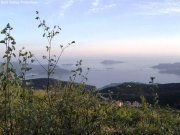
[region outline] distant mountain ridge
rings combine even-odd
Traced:
[[[38,90],[45,90],[46,88],[46,87],[48,80],[47,78],[34,78],[36,79],[31,79],[25,80],[26,83],[30,83],[31,85],[27,87],[30,87],[28,88],[33,87],[33,89]],[[57,85],[58,84],[59,84],[63,87],[69,83],[71,82],[58,80],[56,79],[50,78],[49,83],[51,87],[52,85],[52,87]],[[85,85],[85,89],[96,89],[96,87],[91,85]],[[79,83],[72,83],[75,85],[81,84]]]

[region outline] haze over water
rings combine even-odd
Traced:
[[[90,70],[88,76],[87,74],[88,79],[87,84],[95,85],[99,88],[112,83],[132,82],[149,83],[150,79],[151,75],[152,76],[156,77],[155,82],[158,83],[175,83],[180,82],[180,75],[161,73],[160,74],[158,69],[154,69],[151,67],[162,63],[171,63],[169,64],[175,63],[180,61],[180,57],[172,58],[174,57],[158,57],[160,58],[154,57],[146,57],[137,58],[130,57],[126,57],[122,58],[110,59],[113,60],[123,61],[123,63],[115,64],[109,64],[105,65],[101,63],[102,61],[107,59],[87,59],[87,58],[83,60],[83,68],[85,71],[86,67],[90,67]],[[75,61],[71,60],[65,60],[67,61],[62,61],[63,64],[75,64]],[[61,65],[62,68],[71,69],[76,68],[73,66],[63,66]],[[69,76],[64,76],[60,79],[67,80],[68,80]]]

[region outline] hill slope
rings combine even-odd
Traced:
[[[46,78],[35,78],[37,79],[32,79],[26,80],[27,83],[31,83],[31,86],[29,87],[32,87],[36,90],[42,89],[45,90],[46,89],[46,85],[48,81],[48,79]],[[55,86],[58,84],[62,86],[63,87],[67,84],[71,82],[58,80],[56,79],[50,78],[49,82],[50,86],[54,87]],[[97,87],[90,85],[85,85],[85,89],[94,89]],[[74,83],[76,85],[79,83]]]
[[[136,83],[130,82],[132,83],[125,83],[119,84],[115,86],[111,86],[107,87],[104,88],[99,91],[103,96],[108,97],[111,95],[112,99],[116,100],[131,101],[140,101],[140,96],[142,96],[142,95],[146,98],[148,102],[153,104],[153,100],[155,93],[157,93],[159,97],[159,104],[165,106],[165,105],[169,105],[173,107],[180,108],[180,83],[159,84],[155,85],[146,84],[140,83]]]

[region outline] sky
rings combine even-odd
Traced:
[[[47,45],[47,41],[42,36],[43,30],[38,28],[39,21],[35,20],[36,15],[35,12],[39,10],[40,17],[46,21],[48,26],[59,25],[62,29],[59,36],[54,40],[53,45],[55,55],[60,52],[59,44],[66,44],[72,41],[76,41],[76,44],[67,49],[63,57],[90,57],[95,58],[100,57],[104,58],[104,57],[137,56],[163,56],[161,57],[170,56],[180,56],[180,0],[0,0],[0,29],[2,30],[8,22],[14,28],[12,34],[15,38],[17,42],[17,48],[24,46],[28,49],[32,50],[33,53],[37,55],[41,55]],[[0,39],[2,39],[4,35],[0,35]]]

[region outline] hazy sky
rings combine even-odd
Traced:
[[[154,55],[165,56],[180,55],[180,0],[0,0],[0,29],[3,29],[8,22],[14,27],[13,35],[16,39],[18,47],[23,46],[34,51],[34,53],[38,53],[43,49],[46,44],[46,40],[42,38],[42,30],[37,28],[38,23],[35,19],[36,15],[34,11],[38,10],[42,19],[45,19],[50,26],[59,25],[62,29],[60,36],[55,40],[54,45],[57,46],[61,43],[65,44],[74,40],[76,41],[76,45],[69,48],[65,54],[66,56],[81,57],[87,56],[104,57],[127,55],[137,56]],[[58,48],[54,49],[57,53]],[[0,39],[3,38],[1,34]]]

